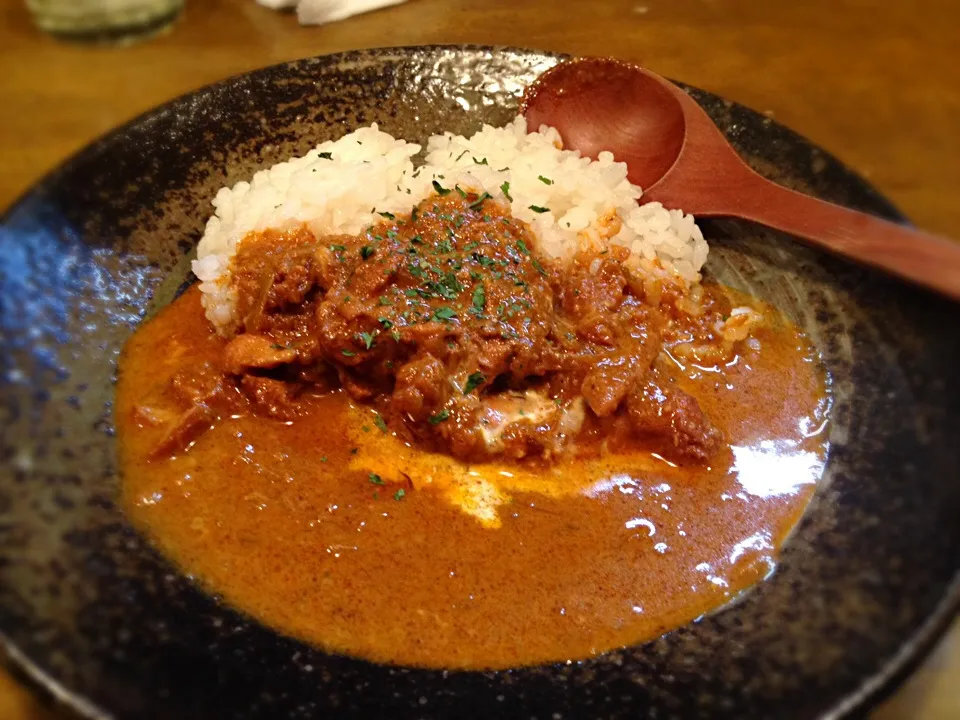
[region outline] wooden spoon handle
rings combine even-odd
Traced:
[[[776,184],[750,171],[747,177],[729,187],[736,187],[736,193],[720,193],[726,196],[725,208],[700,214],[716,214],[731,215],[754,221],[805,239],[843,256],[880,269],[946,295],[955,300],[960,300],[960,243],[890,222],[793,191]]]

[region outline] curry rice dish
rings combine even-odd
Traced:
[[[279,630],[327,649],[387,663],[444,668],[501,668],[580,658],[650,639],[718,608],[773,571],[778,549],[808,503],[825,464],[830,400],[827,376],[810,341],[772,307],[700,277],[709,250],[692,217],[654,203],[638,204],[641,192],[607,152],[594,161],[564,150],[555,129],[529,132],[520,118],[504,128],[486,127],[469,138],[447,134],[431,138],[422,165],[413,165],[422,148],[366,127],[219,193],[193,268],[200,281],[136,332],[122,356],[116,409],[126,510],[170,557],[229,603]]]

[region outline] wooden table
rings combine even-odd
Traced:
[[[362,47],[452,42],[509,44],[596,55],[614,55],[642,62],[660,73],[694,84],[768,113],[828,149],[872,181],[922,227],[960,238],[960,86],[955,77],[960,63],[960,4],[953,0],[867,0],[780,2],[761,0],[617,0],[606,2],[555,0],[551,2],[422,0],[322,27],[300,28],[293,16],[265,10],[250,0],[188,0],[184,17],[169,35],[122,50],[63,45],[34,31],[21,0],[0,0],[0,66],[4,110],[0,115],[0,207],[7,205],[46,171],[98,135],[141,112],[182,93],[227,76],[290,59]],[[960,627],[956,627],[911,681],[873,715],[875,719],[921,718],[935,720],[960,717]],[[39,720],[50,716],[7,677],[0,675],[0,717],[10,720]]]

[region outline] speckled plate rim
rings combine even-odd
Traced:
[[[479,44],[439,44],[399,46],[377,46],[299,58],[232,75],[210,84],[204,85],[136,115],[114,128],[100,135],[43,174],[13,200],[0,214],[0,224],[6,223],[16,208],[42,187],[53,184],[90,156],[134,127],[150,123],[166,114],[190,105],[193,99],[219,88],[226,88],[241,78],[313,62],[328,62],[334,58],[348,59],[353,55],[370,52],[401,57],[414,52],[466,52],[505,53],[523,57],[533,55],[552,57],[562,61],[574,56],[567,53],[523,47]],[[885,664],[821,716],[829,720],[854,717],[866,717],[872,709],[895,692],[926,659],[960,613],[960,571],[958,571],[933,611]],[[113,716],[60,682],[26,655],[4,632],[0,631],[0,649],[6,669],[42,699],[83,718],[106,720]],[[844,174],[848,183],[856,185],[884,208],[890,219],[909,225],[909,219],[888,199],[865,178],[831,153],[792,129],[772,120],[781,134],[800,145],[814,149],[837,170]],[[730,107],[755,114],[760,113],[748,107],[684,82],[671,80],[685,89],[708,93],[729,103]]]

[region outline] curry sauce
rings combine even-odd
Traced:
[[[666,350],[660,372],[670,385],[694,398],[723,438],[723,445],[704,462],[690,462],[642,445],[613,451],[598,445],[590,455],[563,458],[549,465],[443,456],[377,423],[379,416],[342,389],[301,396],[297,413],[282,418],[245,410],[222,415],[169,457],[155,454],[166,433],[157,399],[181,371],[221,363],[226,343],[205,321],[199,291],[193,287],[134,334],[122,357],[116,409],[125,509],[178,565],[228,602],[281,632],[331,650],[387,663],[444,668],[502,668],[579,658],[650,639],[723,605],[773,570],[778,550],[812,496],[827,455],[828,381],[811,344],[799,331],[767,307],[751,341],[718,366],[702,365]]]

